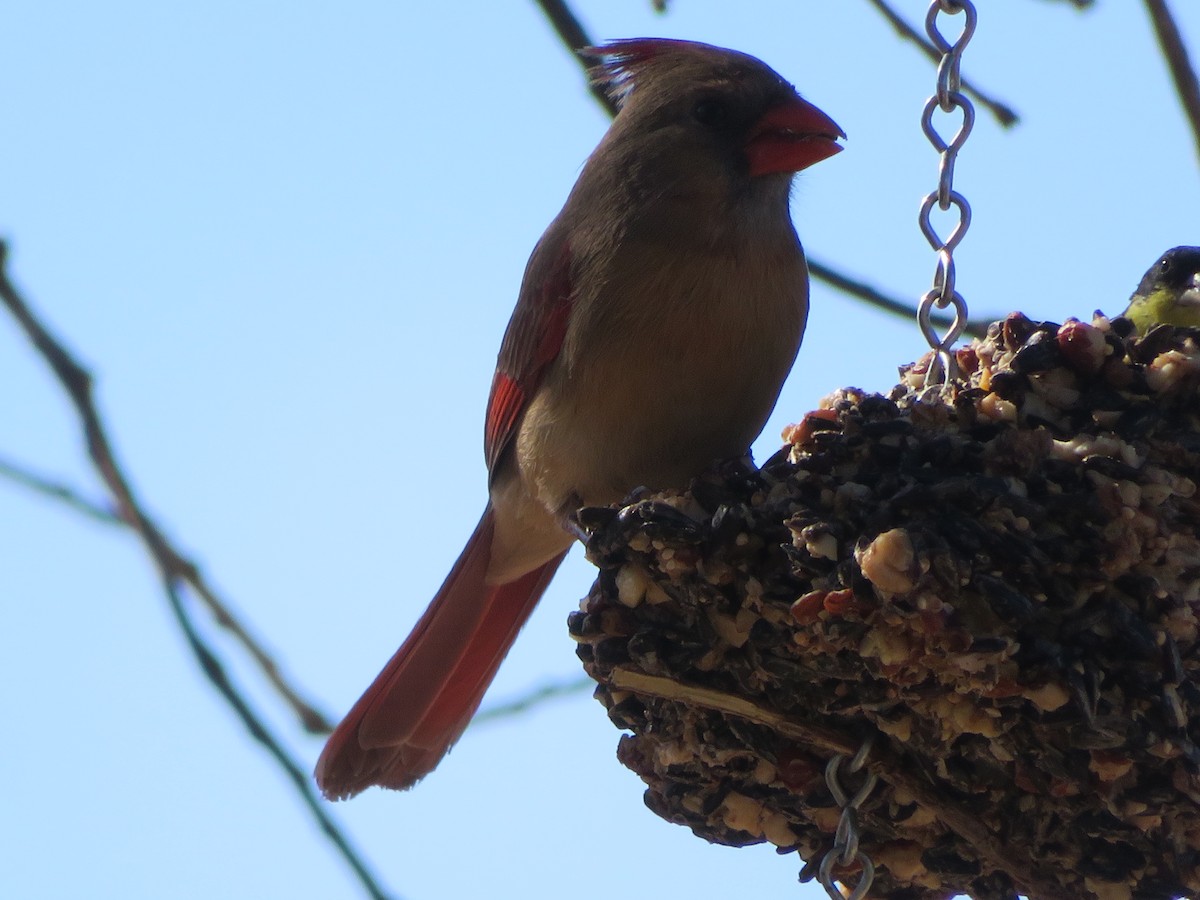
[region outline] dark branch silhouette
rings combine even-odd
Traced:
[[[1183,108],[1191,128],[1198,155],[1200,155],[1200,84],[1178,27],[1165,0],[1144,0],[1145,5]]]
[[[915,44],[931,60],[936,64],[940,61],[942,54],[937,48],[893,10],[885,0],[867,0],[883,16],[902,38]],[[987,95],[964,77],[960,81],[963,91],[988,110],[1003,127],[1011,127],[1019,122],[1019,115],[1012,107]]]
[[[6,459],[0,458],[0,476],[34,492],[63,503],[90,518],[106,524],[123,526],[126,524],[112,509],[99,502],[89,499],[76,489],[35,472],[31,469]]]
[[[561,41],[582,64],[579,51],[594,44],[577,18],[564,0],[535,0],[554,28]],[[616,116],[617,106],[601,87],[592,83],[589,77],[588,84],[590,92],[610,116]]]
[[[217,597],[194,563],[179,556],[182,563],[176,577],[189,584],[209,607],[216,622],[236,639],[257,663],[270,683],[290,707],[305,730],[316,735],[328,734],[332,729],[328,718],[300,696],[281,674],[277,664],[233,614],[228,603]],[[31,468],[0,457],[0,477],[68,506],[103,524],[136,529],[128,520],[103,503],[86,497],[77,489],[36,472]]]
[[[0,241],[0,298],[55,374],[69,396],[81,420],[89,455],[111,494],[112,508],[83,498],[80,492],[7,461],[0,460],[0,475],[67,504],[97,520],[134,529],[158,564],[173,580],[188,585],[210,610],[218,624],[236,639],[259,666],[267,679],[292,709],[306,731],[324,735],[332,730],[329,720],[284,679],[275,662],[232,611],[231,606],[216,593],[194,561],[181,554],[145,512],[113,454],[92,399],[92,376],[77,362],[34,315],[9,278],[7,267],[7,245]]]
[[[895,297],[882,292],[863,282],[846,275],[808,256],[808,264],[811,275],[841,291],[856,297],[880,309],[911,320],[916,314],[915,309],[906,302]],[[982,338],[986,336],[988,322],[984,319],[971,319],[963,333],[973,337]],[[951,323],[948,317],[934,315],[930,319],[942,330]]]
[[[195,563],[180,554],[148,515],[117,460],[94,402],[92,377],[39,320],[10,279],[7,263],[7,245],[0,241],[0,299],[53,372],[72,403],[80,422],[88,453],[110,495],[113,511],[107,514],[101,505],[82,500],[77,492],[6,465],[3,473],[40,492],[59,499],[99,519],[123,523],[139,536],[158,569],[167,600],[203,673],[238,715],[246,729],[284,769],[324,833],[354,871],[369,896],[383,900],[388,897],[360,857],[324,809],[317,796],[308,773],[295,762],[230,680],[220,660],[198,631],[181,589],[188,587],[207,604],[222,627],[232,631],[255,658],[310,731],[329,730],[324,717],[302,700],[282,681],[272,660],[265,654],[209,588]]]
[[[586,675],[574,679],[548,684],[532,690],[517,698],[490,706],[477,713],[470,722],[471,727],[522,713],[551,699],[576,694],[595,687],[595,682]]]

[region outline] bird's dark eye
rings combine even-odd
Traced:
[[[1161,276],[1165,277],[1171,274],[1173,267],[1173,260],[1169,257],[1165,257],[1159,261],[1159,271]]]
[[[723,101],[713,98],[706,98],[698,101],[693,108],[692,115],[699,123],[708,127],[719,127],[726,122],[728,114],[726,105]]]

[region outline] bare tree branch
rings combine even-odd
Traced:
[[[95,520],[112,525],[125,525],[118,515],[105,505],[87,498],[80,492],[69,486],[38,474],[25,467],[0,457],[0,476],[30,490],[61,502]]]
[[[189,585],[208,606],[218,624],[232,635],[258,665],[269,682],[291,708],[305,730],[316,735],[327,734],[333,729],[327,717],[299,695],[283,676],[274,660],[232,612],[229,604],[217,595],[192,561],[182,557],[174,548],[167,547],[175,555],[172,559],[175,576]],[[99,522],[124,527],[133,527],[130,522],[106,505],[89,499],[76,489],[34,472],[30,469],[0,457],[0,478],[5,478],[32,491],[65,504]]]
[[[885,0],[866,0],[879,11],[903,39],[910,41],[917,46],[936,64],[940,61],[942,55],[940,51],[893,10]],[[985,107],[998,121],[1003,127],[1010,127],[1018,123],[1019,115],[1010,106],[987,95],[962,76],[961,83],[963,91]]]
[[[584,67],[586,73],[587,66],[579,55],[579,51],[594,44],[577,18],[564,0],[535,0],[551,23],[563,44],[570,49],[577,59]],[[610,116],[616,116],[617,108],[615,103],[600,86],[592,83],[589,78],[588,89]]]
[[[808,256],[809,271],[813,276],[837,289],[854,296],[881,310],[900,316],[911,319],[916,317],[916,309],[906,302],[895,297],[884,293],[859,280],[850,277]],[[982,338],[986,336],[988,321],[984,319],[971,319],[963,333],[973,337]],[[951,324],[950,318],[939,314],[934,314],[930,320],[942,330]]]
[[[522,713],[548,700],[558,697],[576,694],[595,687],[595,681],[585,676],[576,679],[548,684],[533,690],[511,701],[500,703],[482,710],[471,719],[470,727]]]
[[[280,679],[273,661],[264,653],[208,587],[195,564],[180,554],[146,513],[115,456],[105,428],[93,401],[93,382],[90,375],[40,321],[9,278],[7,245],[0,241],[0,300],[20,325],[29,340],[51,368],[75,408],[81,424],[89,455],[110,495],[116,513],[101,514],[102,506],[80,499],[76,492],[8,466],[6,474],[23,484],[85,510],[94,517],[122,523],[136,532],[157,566],[168,601],[202,671],[237,714],[249,732],[285,770],[323,831],[353,870],[370,897],[386,900],[387,895],[320,803],[308,774],[296,763],[226,675],[223,665],[198,631],[180,589],[188,586],[208,605],[221,626],[234,632],[297,710],[309,731],[329,730],[323,716],[301,701]]]
[[[322,831],[355,873],[368,896],[375,900],[390,900],[391,895],[386,893],[363,859],[328,813],[313,789],[311,776],[306,769],[302,769],[268,730],[262,719],[249,705],[229,679],[223,666],[196,630],[180,591],[180,581],[169,574],[160,564],[159,569],[164,591],[169,600],[171,608],[197,660],[208,679],[233,708],[253,738],[262,745],[284,770]]]
[[[1144,0],[1145,6],[1152,22],[1158,41],[1172,78],[1182,106],[1190,124],[1198,155],[1200,153],[1200,87],[1195,70],[1190,61],[1186,46],[1166,0]]]

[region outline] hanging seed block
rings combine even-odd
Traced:
[[[713,842],[739,846],[767,841],[808,861],[801,879],[811,878],[832,841],[839,813],[822,774],[829,758],[877,735],[867,766],[882,779],[860,809],[861,846],[879,868],[871,897],[910,898],[1162,899],[1200,895],[1200,502],[1200,330],[1162,326],[1139,338],[1125,319],[1036,323],[1016,313],[957,355],[963,379],[950,387],[922,388],[926,360],[906,367],[889,396],[841,389],[784,436],[789,444],[759,470],[729,462],[696,480],[687,491],[635,495],[624,508],[581,511],[599,578],[570,627],[598,697],[621,729],[618,758],[645,780],[650,809]]]

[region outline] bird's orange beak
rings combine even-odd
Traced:
[[[785,172],[791,173],[800,171],[841,151],[843,147],[836,141],[846,135],[835,122],[818,108],[797,97],[767,111],[754,127],[745,145],[751,176]]]

